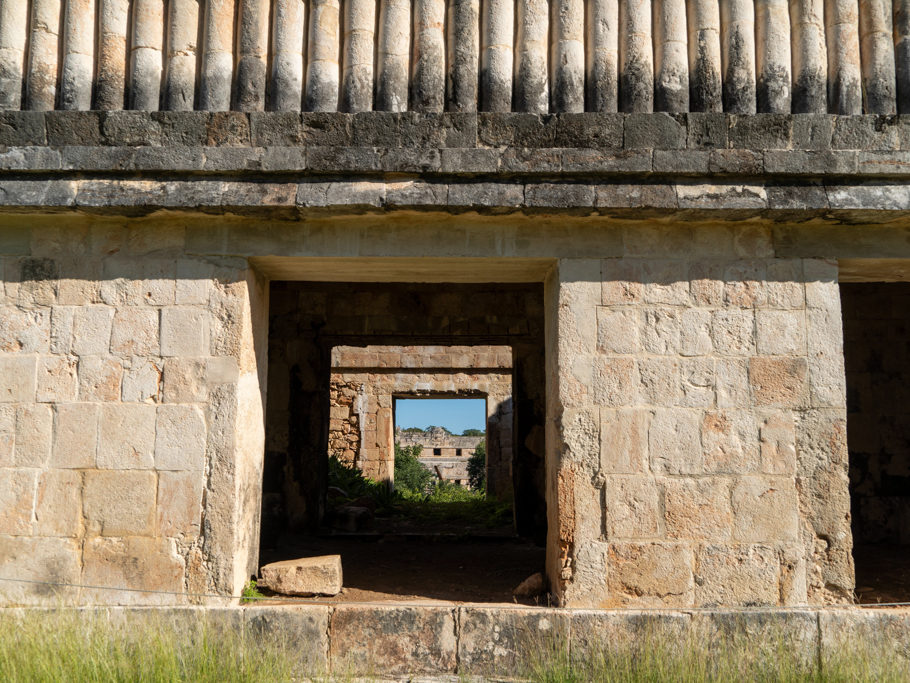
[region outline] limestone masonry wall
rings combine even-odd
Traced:
[[[754,0],[660,0],[560,0],[547,3],[531,0],[348,0],[135,0],[3,0],[0,4],[0,109],[90,109],[290,111],[518,111],[535,113],[588,111],[780,113],[827,112],[842,114],[910,112],[910,12],[904,0]]]

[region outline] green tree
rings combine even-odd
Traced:
[[[466,429],[462,432],[461,436],[470,437],[479,437],[485,435],[485,431],[479,429],[469,428],[471,429]]]
[[[480,491],[485,490],[486,480],[486,458],[485,441],[481,441],[476,447],[474,453],[469,457],[467,468],[470,486],[474,489]]]
[[[426,493],[434,478],[433,473],[422,465],[418,459],[422,449],[420,445],[402,447],[396,442],[395,447],[394,480],[396,490],[407,490],[422,494]]]

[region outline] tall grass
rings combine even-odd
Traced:
[[[286,649],[259,642],[245,644],[239,634],[229,628],[218,629],[204,623],[193,624],[191,628],[161,621],[128,619],[121,622],[110,621],[103,613],[85,613],[75,609],[41,612],[0,614],[0,680],[10,683],[41,681],[62,682],[141,681],[151,683],[178,681],[224,682],[237,681],[287,681],[295,678],[294,657]]]

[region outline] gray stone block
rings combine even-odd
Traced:
[[[525,206],[568,209],[594,207],[594,186],[587,184],[563,183],[536,183],[525,186]]]
[[[832,148],[837,149],[860,150],[894,150],[900,148],[900,135],[899,116],[890,116],[863,115],[865,116],[836,116],[834,131],[832,137]]]
[[[621,149],[623,144],[623,127],[624,115],[616,113],[590,113],[565,113],[558,116],[556,122],[556,146],[561,147],[612,149]]]
[[[401,147],[382,150],[380,154],[381,159],[380,164],[381,170],[388,172],[401,173],[419,173],[438,172],[441,166],[440,150],[435,148]]]
[[[160,111],[151,113],[152,119],[158,123],[160,134],[160,144],[164,146],[174,145],[179,146],[201,146],[206,144],[207,138],[207,129],[209,116],[207,112],[185,111]]]
[[[147,112],[133,111],[110,111],[103,114],[101,118],[101,127],[104,144],[115,146],[140,146],[157,145],[161,144],[160,126]]]
[[[653,169],[655,173],[667,173],[695,175],[707,173],[711,151],[703,150],[655,150],[653,154]]]
[[[789,185],[772,185],[767,187],[768,203],[770,210],[794,210],[799,211],[827,209],[828,205],[827,195],[821,182],[809,184]]]
[[[213,112],[209,114],[206,131],[206,146],[250,146],[251,142],[250,135],[250,127],[248,115],[242,112],[224,111],[226,112]]]
[[[301,171],[306,170],[306,149],[303,145],[289,147],[283,146],[267,147],[262,150],[261,162],[263,171],[271,171],[275,172],[290,171]]]
[[[557,117],[549,115],[540,115],[524,113],[480,113],[477,119],[477,131],[478,143],[487,146],[554,147],[556,143]]]
[[[46,144],[47,140],[44,112],[18,111],[2,111],[0,115],[0,146],[25,146]]]
[[[381,155],[378,149],[374,147],[347,147],[307,146],[307,168],[311,171],[336,172],[356,172],[379,171],[382,164]]]
[[[445,130],[444,146],[451,148],[475,147],[477,143],[478,132],[477,115],[473,113],[448,112],[442,115],[442,124]]]
[[[830,149],[836,117],[825,114],[794,114],[792,118],[792,145],[793,149],[810,150],[821,150]]]
[[[780,174],[807,175],[851,174],[856,172],[857,164],[857,153],[853,151],[821,150],[817,151],[791,150],[771,150],[764,152],[764,168],[767,173]]]
[[[443,115],[434,113],[410,112],[400,114],[399,123],[399,134],[400,144],[402,148],[429,147],[439,148],[445,144],[446,132]]]
[[[353,115],[345,113],[306,112],[301,115],[301,121],[304,132],[304,138],[307,145],[324,146],[349,146],[353,144]]]
[[[687,147],[691,149],[703,149],[726,148],[728,141],[728,128],[727,115],[720,113],[690,113],[686,115],[687,127]]]
[[[300,114],[296,112],[251,112],[250,117],[250,128],[251,144],[258,147],[277,146],[294,146],[303,144],[305,139],[304,130]]]
[[[33,147],[22,147],[0,148],[0,170],[55,170],[61,168],[61,156],[58,150],[46,147]]]
[[[792,128],[792,116],[783,114],[733,114],[728,117],[729,128],[728,137],[728,147],[757,150],[772,149],[787,149],[791,146]]]
[[[761,152],[748,149],[711,149],[707,170],[711,173],[725,173],[743,175],[756,175],[764,172],[764,158]]]
[[[498,171],[502,152],[497,149],[455,148],[444,148],[440,150],[441,158],[440,171],[444,173],[493,173]]]
[[[450,183],[449,188],[449,207],[520,207],[524,202],[524,186],[516,183]]]
[[[361,112],[353,115],[352,119],[353,127],[352,146],[359,147],[397,147],[401,145],[401,114],[390,112]]]
[[[258,148],[225,146],[227,147],[209,147],[203,148],[204,158],[204,171],[224,171],[229,172],[246,171],[256,171],[261,170],[261,161],[262,149]]]
[[[686,117],[660,113],[652,114],[630,114],[625,118],[623,146],[627,149],[638,149],[642,148],[659,149],[684,149],[687,145]]]
[[[294,669],[297,675],[304,677],[322,674],[328,669],[328,629],[330,609],[328,605],[258,606],[247,606],[242,611],[245,621],[245,630],[247,635],[254,643],[292,653],[297,659]]]
[[[563,172],[588,173],[649,173],[652,169],[652,151],[647,149],[616,151],[589,149],[564,149],[562,153],[562,168]]]
[[[101,145],[103,138],[101,132],[101,113],[90,111],[47,111],[45,116],[48,144],[52,146],[81,145]]]
[[[557,173],[561,170],[563,150],[556,148],[537,148],[509,147],[501,151],[499,166],[500,171],[512,173]]]

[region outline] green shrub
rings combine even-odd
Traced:
[[[241,604],[254,603],[265,596],[257,589],[257,582],[254,580],[249,580],[241,592]]]
[[[486,462],[485,441],[481,441],[477,446],[473,454],[470,456],[467,467],[469,482],[472,489],[479,491],[485,491],[486,483]]]
[[[478,437],[485,436],[485,431],[478,429],[470,428],[463,431],[461,436],[470,437]]]
[[[418,459],[422,449],[419,445],[402,447],[396,443],[395,448],[394,479],[395,489],[402,492],[423,494],[428,491],[434,479],[434,474],[420,463]]]

